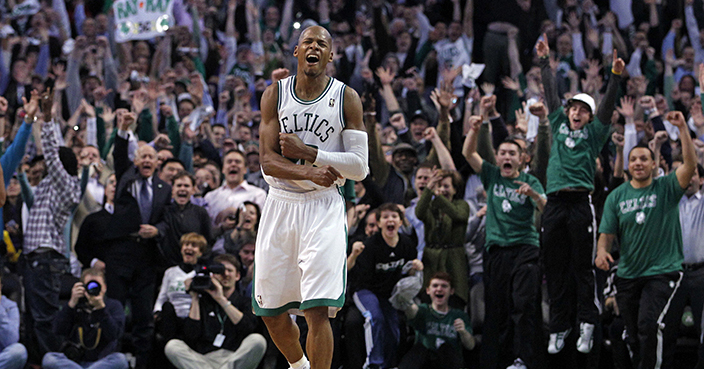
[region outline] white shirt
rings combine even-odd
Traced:
[[[105,190],[103,185],[94,177],[90,177],[88,180],[86,190],[88,191],[98,204],[103,204]]]
[[[225,184],[219,188],[207,193],[204,198],[208,204],[207,211],[213,222],[218,214],[222,211],[231,207],[238,208],[246,201],[250,201],[255,203],[262,209],[264,205],[266,197],[266,192],[260,188],[249,184],[244,180],[236,188],[230,188]]]

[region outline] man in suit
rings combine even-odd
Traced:
[[[110,286],[109,297],[117,299],[124,305],[127,299],[131,300],[134,345],[137,367],[146,367],[153,333],[152,309],[155,288],[156,268],[161,262],[156,240],[162,237],[157,228],[163,221],[164,208],[171,202],[171,187],[155,175],[157,164],[156,150],[147,144],[137,149],[133,163],[129,160],[128,149],[129,127],[136,119],[136,114],[118,108],[117,115],[118,131],[115,141],[114,158],[117,186],[115,195],[113,219],[108,230],[110,241],[106,250],[106,282]]]

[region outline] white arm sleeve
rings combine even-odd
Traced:
[[[341,132],[345,152],[330,152],[318,150],[316,160],[313,165],[320,166],[329,165],[335,168],[346,178],[357,181],[365,179],[369,172],[368,159],[368,138],[366,132],[360,130],[346,129]]]

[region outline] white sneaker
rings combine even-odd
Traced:
[[[507,369],[527,369],[527,367],[521,358],[517,358],[513,363],[511,366],[507,367]]]
[[[582,322],[580,325],[580,334],[579,338],[577,342],[577,350],[582,353],[589,353],[593,346],[593,334],[595,325],[590,323]]]
[[[563,332],[551,333],[550,335],[548,347],[548,354],[556,354],[560,352],[564,347],[566,338],[569,334],[571,332],[571,328]]]

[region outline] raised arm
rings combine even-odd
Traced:
[[[682,113],[678,111],[672,111],[667,114],[667,120],[680,129],[680,138],[682,149],[683,164],[676,170],[676,175],[680,186],[684,189],[688,187],[697,165],[697,157],[691,137],[689,133],[689,129]],[[702,70],[702,66],[700,66],[700,73],[704,73]]]
[[[606,92],[597,111],[596,115],[602,123],[610,122],[614,109],[621,78],[621,74],[625,68],[625,63],[622,59],[618,57],[616,49],[613,50],[612,65],[612,73],[608,83]]]
[[[542,39],[537,42],[536,49],[536,53],[540,60],[541,77],[544,88],[545,96],[545,100],[550,113],[556,111],[561,105],[561,101],[558,94],[556,80],[551,67],[550,62],[549,47],[546,34],[543,34]]]
[[[482,118],[479,116],[472,116],[469,120],[470,128],[464,142],[462,153],[465,158],[472,168],[477,173],[481,173],[481,171],[483,160],[477,152],[477,144],[480,127],[482,123]]]

